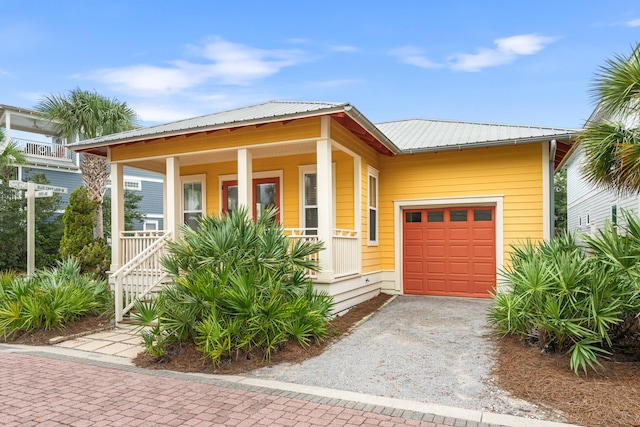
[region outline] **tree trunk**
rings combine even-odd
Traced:
[[[94,239],[100,238],[104,238],[103,221],[103,211],[102,206],[104,195],[110,174],[107,165],[106,159],[102,157],[84,153],[81,158],[80,167],[82,174],[82,181],[87,190],[87,193],[90,200],[95,203],[93,235]]]

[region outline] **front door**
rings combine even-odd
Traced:
[[[280,181],[278,177],[262,178],[253,180],[253,197],[254,201],[253,212],[253,217],[259,219],[263,211],[270,208],[277,208],[276,221],[280,221]],[[238,208],[238,184],[237,180],[223,182],[222,191],[223,189],[223,212],[228,213]]]

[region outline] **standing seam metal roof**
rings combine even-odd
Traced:
[[[579,131],[575,129],[516,125],[425,119],[410,119],[398,121],[375,124],[381,131],[403,151],[425,150],[441,148],[456,148],[462,146],[503,141],[509,141],[530,140],[534,138],[540,138],[562,136],[570,137]]]

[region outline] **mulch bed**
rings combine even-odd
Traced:
[[[85,317],[79,318],[65,324],[63,329],[54,328],[49,330],[35,330],[31,332],[9,337],[4,337],[0,336],[0,343],[8,343],[30,345],[39,346],[48,345],[51,338],[62,336],[69,336],[81,333],[95,331],[109,327],[111,319],[108,317]]]
[[[296,342],[292,340],[286,343],[271,355],[271,361],[266,361],[262,354],[252,353],[247,354],[237,360],[233,359],[228,359],[215,366],[208,357],[194,347],[194,343],[177,343],[167,348],[165,355],[159,358],[141,353],[134,359],[134,363],[140,367],[155,369],[166,369],[183,372],[198,372],[214,374],[233,374],[242,373],[262,367],[283,363],[298,363],[321,354],[326,348],[349,332],[363,318],[379,309],[392,296],[385,294],[379,294],[378,296],[355,306],[342,316],[338,316],[330,322],[326,341],[320,343],[314,342],[304,349]]]
[[[552,355],[543,353],[535,347],[525,345],[516,338],[509,336],[495,340],[497,350],[495,355],[494,382],[498,387],[508,391],[514,396],[532,403],[562,411],[567,415],[567,422],[590,427],[611,427],[615,426],[640,427],[640,361],[632,362],[622,362],[602,361],[603,367],[596,372],[588,370],[586,377],[583,373],[578,377],[569,367],[569,358],[565,355]]]

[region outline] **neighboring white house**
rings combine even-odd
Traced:
[[[571,153],[565,165],[567,172],[567,227],[569,232],[577,232],[590,234],[603,227],[607,220],[616,225],[621,219],[621,210],[640,212],[640,197],[636,195],[621,195],[613,191],[597,187],[587,181],[582,174],[582,165],[585,159],[582,148],[579,146]]]

